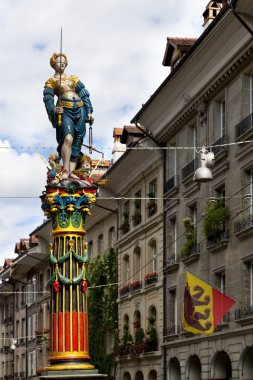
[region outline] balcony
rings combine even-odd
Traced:
[[[236,309],[235,312],[235,321],[242,325],[245,324],[252,323],[253,321],[253,305],[249,305],[251,306],[247,306],[241,309]]]
[[[225,144],[228,144],[228,136],[226,135],[224,135],[212,145],[212,152],[214,153],[215,157],[221,152],[226,153],[228,152],[228,145]]]
[[[166,328],[164,328],[164,336],[167,337],[171,337],[173,338],[174,336],[179,334],[181,330],[180,325],[172,325]]]
[[[179,184],[179,175],[175,175],[169,179],[166,183],[165,188],[165,192],[168,192],[174,190],[178,190]]]
[[[193,175],[196,170],[197,170],[198,166],[198,158],[196,158],[194,159],[184,167],[183,167],[181,171],[182,177],[183,182],[185,179],[191,175]]]
[[[221,232],[220,232],[218,237],[215,241],[207,239],[206,244],[207,250],[213,253],[220,251],[226,248],[229,242],[229,235],[228,231],[223,231]]]
[[[251,214],[249,214],[249,215],[239,220],[234,223],[234,234],[240,238],[242,238],[252,234],[253,232],[253,215]]]
[[[189,250],[186,255],[182,256],[182,260],[185,264],[189,264],[193,262],[198,260],[200,255],[200,245],[198,244],[194,244]]]
[[[170,256],[169,256],[167,260],[167,264],[165,270],[166,273],[171,272],[178,269],[181,259],[181,255],[179,254],[175,254]]]
[[[247,132],[251,130],[253,126],[252,117],[253,119],[253,113],[252,113],[249,115],[240,122],[235,128],[235,136],[237,140],[239,138]]]

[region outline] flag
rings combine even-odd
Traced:
[[[184,308],[182,325],[183,329],[187,330],[195,334],[212,334],[222,318],[234,304],[235,300],[225,295],[197,277],[186,271],[186,276],[184,298]]]

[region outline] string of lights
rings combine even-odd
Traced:
[[[137,146],[125,147],[126,150],[195,150],[200,149],[203,147],[197,146],[149,146],[135,145]],[[22,150],[56,150],[56,147],[51,146],[47,147],[43,146],[18,146],[2,145],[1,144],[0,149]],[[231,142],[226,143],[210,145],[209,144],[208,149],[212,150],[213,148],[230,147],[228,146],[239,145],[248,144],[253,142],[253,140],[245,140],[241,141]],[[99,147],[96,149],[103,150],[112,150],[114,146],[111,146],[107,147]]]

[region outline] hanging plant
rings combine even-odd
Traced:
[[[187,256],[191,254],[192,252],[193,247],[195,247],[197,243],[197,232],[196,227],[193,221],[190,217],[185,217],[182,221],[185,228],[185,236],[186,238],[185,243],[182,247],[181,249],[181,253],[183,256]]]
[[[225,225],[226,221],[229,217],[229,210],[225,203],[223,199],[219,199],[214,202],[207,202],[205,209],[206,213],[203,219],[202,225],[204,236],[210,241],[215,242],[219,240],[221,235],[225,230]]]

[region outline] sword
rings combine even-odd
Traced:
[[[58,104],[61,108],[61,71],[62,55],[62,28],[61,26],[60,39],[60,84],[59,95]],[[58,126],[60,127],[62,124],[62,114],[58,114]]]

